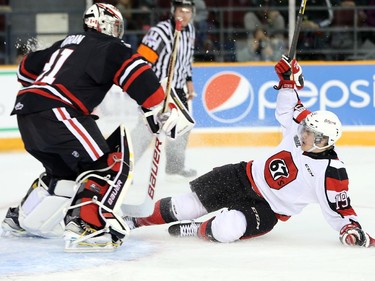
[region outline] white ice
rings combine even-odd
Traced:
[[[279,222],[271,233],[258,238],[227,244],[222,244],[203,241],[196,238],[173,238],[168,235],[166,225],[140,228],[133,231],[127,242],[114,253],[64,253],[62,239],[10,238],[0,236],[0,280],[15,281],[27,280],[50,281],[82,280],[99,281],[109,280],[140,281],[152,280],[165,281],[183,281],[187,280],[218,281],[246,280],[253,281],[321,281],[325,280],[356,281],[375,281],[375,248],[356,248],[344,247],[338,240],[338,234],[325,222],[317,205],[311,205],[300,214],[285,222]],[[371,179],[375,171],[375,147],[343,147],[338,149],[339,155],[346,164],[350,182],[352,204],[360,218],[361,225],[371,234],[375,235],[375,187]],[[8,207],[17,204],[25,193],[33,179],[42,171],[42,166],[27,153],[0,153],[1,180],[0,217],[2,221]],[[219,165],[260,157],[269,147],[237,147],[221,148],[189,148],[187,163],[202,174]],[[146,187],[150,163],[144,158],[136,167],[134,184],[129,192],[129,200],[141,200],[142,188]],[[162,172],[159,183],[157,198],[190,191],[186,182],[174,183],[167,182]]]

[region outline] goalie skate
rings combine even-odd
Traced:
[[[1,224],[2,232],[1,236],[5,237],[8,236],[15,236],[20,237],[33,236],[29,234],[20,226],[18,219],[19,213],[18,207],[13,208],[12,206],[11,208],[9,208],[5,218]]]
[[[83,221],[79,219],[73,219],[66,225],[64,234],[65,246],[65,252],[110,252],[114,251],[117,247],[121,245],[121,241],[114,242],[112,239],[112,235],[109,233],[109,229],[104,228],[104,229],[97,230],[88,224]]]
[[[202,223],[198,222],[190,221],[192,222],[184,223],[179,223],[171,225],[168,229],[168,231],[171,236],[178,237],[186,237],[197,236],[197,233],[199,228]]]

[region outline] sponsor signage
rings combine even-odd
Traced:
[[[217,66],[194,66],[193,74],[195,89],[198,94],[193,103],[193,112],[197,128],[220,127],[258,127],[279,126],[274,116],[277,95],[277,91],[272,87],[278,83],[278,78],[274,70],[274,66],[270,64],[264,65],[231,65],[227,66],[223,65]],[[351,64],[314,64],[302,65],[305,81],[305,88],[298,92],[303,104],[311,110],[329,110],[335,112],[340,118],[344,126],[352,126],[360,125],[371,126],[375,125],[374,111],[375,107],[375,64]]]

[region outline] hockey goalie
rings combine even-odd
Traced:
[[[46,49],[31,52],[24,57],[19,66],[17,77],[23,87],[18,93],[12,114],[17,116],[18,125],[25,148],[31,155],[41,162],[45,170],[32,184],[25,196],[18,206],[9,208],[2,225],[3,233],[22,236],[29,235],[45,237],[64,237],[66,251],[111,251],[123,243],[129,233],[129,228],[119,213],[120,208],[132,177],[133,158],[131,144],[124,125],[120,126],[106,139],[99,129],[92,112],[101,102],[113,84],[118,86],[140,106],[153,133],[157,134],[161,133],[174,138],[190,129],[194,122],[185,123],[177,104],[166,100],[165,92],[158,79],[146,61],[121,40],[124,30],[124,22],[119,10],[110,4],[96,3],[87,9],[83,17],[84,32],[70,35]]]

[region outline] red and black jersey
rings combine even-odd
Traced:
[[[58,107],[71,107],[85,114],[90,114],[95,107],[99,105],[113,84],[117,85],[140,105],[147,108],[153,107],[163,101],[164,93],[157,78],[147,62],[142,56],[133,52],[130,47],[120,39],[93,31],[69,35],[63,40],[57,42],[47,49],[33,52],[27,55],[20,64],[17,75],[19,81],[24,87],[18,93],[12,114],[26,114]]]

